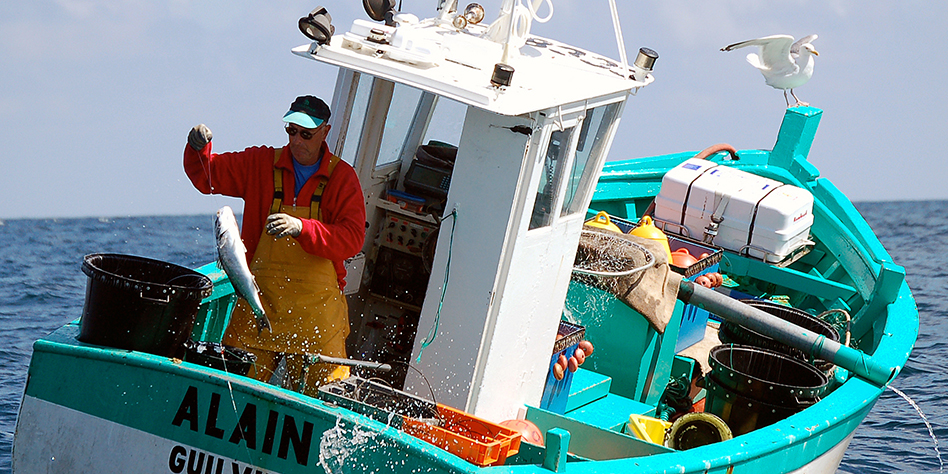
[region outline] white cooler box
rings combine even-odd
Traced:
[[[808,244],[809,231],[813,221],[812,209],[813,197],[807,190],[701,159],[689,159],[665,174],[659,194],[655,200],[654,219],[672,224],[666,231],[676,232],[678,226],[684,229],[681,233],[697,240],[705,240],[705,230],[712,221],[712,215],[722,218],[711,244],[769,262],[779,262],[796,250]]]

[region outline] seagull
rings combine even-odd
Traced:
[[[793,89],[806,83],[812,76],[814,65],[814,57],[819,55],[811,43],[818,38],[814,33],[795,42],[793,37],[788,35],[776,35],[735,43],[722,48],[721,51],[730,51],[748,46],[759,46],[760,55],[752,53],[747,55],[747,61],[762,72],[768,85],[784,91],[785,99],[788,107],[803,106],[810,105],[799,100],[793,93]],[[788,90],[797,103],[791,106],[787,94]]]

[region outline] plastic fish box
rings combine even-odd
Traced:
[[[705,160],[689,159],[670,170],[664,175],[659,193],[655,199],[655,219],[680,227],[681,234],[702,240],[706,229],[712,222],[712,214],[722,218],[712,244],[733,251],[769,262],[779,262],[795,251],[809,244],[809,231],[813,221],[813,195],[804,189]]]
[[[561,354],[568,359],[572,357],[579,343],[585,335],[585,330],[582,326],[560,321],[557,334],[558,338],[555,342],[549,367],[548,373],[540,403],[540,408],[559,414],[564,414],[573,376],[573,372],[566,370],[563,379],[557,380],[554,375],[553,368]]]
[[[439,410],[434,402],[416,396],[393,388],[387,385],[355,376],[323,385],[318,388],[318,396],[321,400],[335,404],[400,429],[404,418],[408,417],[418,420],[439,420]]]
[[[508,457],[518,453],[521,441],[521,432],[499,425],[445,405],[437,404],[437,410],[440,416],[439,423],[433,423],[405,417],[402,422],[402,430],[406,433],[428,442],[479,466],[502,465]]]
[[[688,238],[672,235],[667,235],[670,248],[672,252],[682,248],[688,249],[689,253],[697,258],[704,254],[708,254],[687,268],[683,268],[671,265],[672,269],[683,275],[690,281],[694,281],[698,276],[709,273],[718,272],[720,261],[722,257],[722,250]],[[675,352],[679,352],[703,340],[710,313],[706,310],[687,303],[684,307]]]

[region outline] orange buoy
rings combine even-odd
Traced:
[[[544,446],[544,439],[543,434],[535,424],[527,420],[515,419],[499,422],[500,425],[520,432],[523,440],[535,445]]]

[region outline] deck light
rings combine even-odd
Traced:
[[[497,63],[494,68],[491,80],[490,79],[491,84],[495,87],[509,86],[512,80],[512,76],[514,72],[514,68],[504,63]]]
[[[455,17],[452,21],[453,26],[458,29],[466,28],[469,25],[477,24],[482,21],[485,15],[483,7],[475,2],[467,6],[463,14]]]
[[[363,0],[363,5],[364,9],[371,19],[378,21],[385,21],[386,25],[391,26],[395,26],[392,20],[395,10],[395,0]]]
[[[331,17],[325,7],[319,6],[306,16],[299,19],[299,27],[302,33],[310,39],[321,45],[329,42],[334,32],[334,27],[331,23]]]
[[[483,20],[485,16],[485,12],[484,8],[480,5],[476,3],[471,4],[467,5],[464,11],[464,17],[469,24],[478,24]]]
[[[643,47],[639,49],[638,54],[632,66],[633,74],[633,79],[641,81],[645,81],[647,74],[652,71],[654,64],[658,57],[658,53],[651,49]]]

